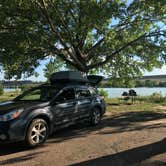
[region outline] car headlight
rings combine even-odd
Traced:
[[[4,122],[9,121],[15,119],[19,117],[23,111],[23,109],[18,109],[20,110],[15,110],[7,114],[0,116],[0,122]]]

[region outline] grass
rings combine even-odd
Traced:
[[[7,101],[14,99],[15,97],[19,95],[19,92],[10,92],[6,93],[2,94],[4,95],[0,95],[0,102]]]
[[[107,111],[109,111],[114,114],[118,113],[127,112],[139,112],[144,111],[149,112],[147,111],[154,112],[166,112],[166,106],[165,108],[166,102],[166,100],[164,100],[162,99],[160,103],[160,101],[156,102],[158,100],[151,100],[151,98],[149,97],[141,97],[133,103],[130,101],[119,101],[119,99],[118,98],[108,99],[107,100]]]

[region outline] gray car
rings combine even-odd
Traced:
[[[43,143],[47,140],[48,136],[58,129],[63,128],[76,123],[83,122],[87,122],[92,125],[96,125],[100,123],[102,117],[105,112],[106,108],[105,102],[103,97],[99,95],[98,91],[95,87],[88,85],[81,85],[75,84],[70,85],[58,86],[50,84],[46,84],[38,87],[33,88],[25,92],[12,101],[5,102],[0,104],[0,142],[22,141],[23,139],[28,146],[34,147]]]

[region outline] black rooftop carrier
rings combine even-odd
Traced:
[[[83,74],[81,72],[77,71],[60,71],[62,72],[57,72],[51,75],[50,80],[50,81],[52,85],[56,85],[77,84],[81,85],[90,84],[94,86],[95,86],[104,78],[101,76],[93,75],[83,76]]]

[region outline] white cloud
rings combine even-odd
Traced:
[[[142,75],[166,75],[166,65],[164,65],[161,69],[157,68],[155,69],[151,72],[146,72]]]

